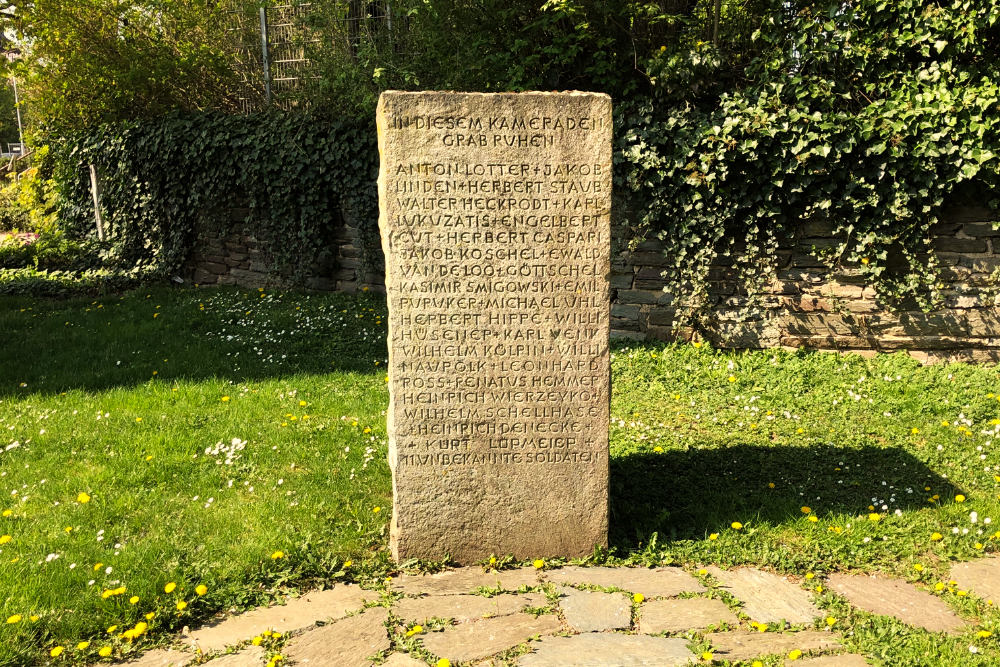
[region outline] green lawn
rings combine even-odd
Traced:
[[[379,297],[157,288],[97,300],[47,301],[5,297],[0,305],[0,559],[0,665],[46,662],[53,646],[67,647],[54,664],[93,662],[105,646],[119,659],[221,609],[263,603],[280,592],[335,578],[375,579],[392,570],[386,551],[391,496],[385,454],[385,309]],[[947,584],[949,562],[980,557],[1000,547],[1000,378],[996,367],[920,366],[904,356],[861,357],[777,352],[728,353],[690,345],[616,346],[612,366],[612,550],[597,559],[698,565],[750,563],[794,574],[814,573],[811,588],[832,570],[882,571],[924,583],[961,612],[982,621],[963,635],[946,638],[853,610],[824,590],[816,596],[845,632],[845,644],[887,664],[1000,664],[1000,612]],[[140,621],[150,626],[136,640],[120,637]]]

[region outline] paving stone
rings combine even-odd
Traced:
[[[567,587],[561,587],[559,605],[568,624],[578,632],[595,632],[619,629],[628,629],[631,625],[631,603],[624,593],[608,593],[579,590]]]
[[[959,588],[969,590],[979,597],[985,600],[992,600],[995,604],[1000,605],[1000,557],[993,556],[975,561],[955,564],[951,569],[950,578],[958,583]]]
[[[517,614],[495,618],[480,620],[449,627],[442,632],[427,633],[422,640],[424,648],[439,657],[449,659],[452,663],[480,659],[510,648],[528,640],[531,636],[552,634],[561,630],[561,625],[557,617],[552,614],[542,615],[536,618],[527,614]]]
[[[441,595],[416,598],[404,598],[394,605],[396,615],[406,620],[423,621],[431,617],[450,618],[460,622],[489,617],[502,616],[515,613],[527,607],[540,607],[548,604],[545,595],[538,593],[529,593],[519,595],[503,594],[488,598],[475,595]]]
[[[174,650],[165,650],[160,649],[146,652],[139,658],[124,664],[134,667],[183,667],[193,661],[196,656],[192,654]]]
[[[740,620],[721,600],[704,598],[692,598],[688,599],[674,599],[652,600],[644,602],[640,608],[639,631],[646,634],[658,634],[664,632],[676,632],[706,628],[710,626],[725,623],[736,625]]]
[[[284,654],[288,659],[298,664],[325,667],[367,667],[372,663],[368,658],[376,653],[390,648],[387,630],[384,625],[388,615],[388,610],[384,608],[371,608],[360,614],[335,621],[327,625],[309,631],[291,640],[286,646]]]
[[[762,632],[735,632],[713,633],[706,635],[706,640],[711,643],[716,659],[733,661],[748,660],[765,655],[776,654],[784,655],[793,650],[797,649],[803,652],[827,650],[840,648],[839,638],[830,632],[808,630],[792,633]]]
[[[499,588],[510,591],[516,591],[523,586],[531,587],[540,585],[541,581],[537,570],[533,568],[484,572],[479,568],[469,567],[428,575],[402,575],[392,582],[392,589],[411,595],[424,593],[442,595],[467,594],[480,587],[491,588]]]
[[[829,576],[827,583],[829,589],[845,597],[853,605],[870,613],[893,617],[908,624],[934,632],[957,632],[966,624],[941,599],[902,580],[864,575],[851,575],[839,573]]]
[[[587,567],[570,566],[546,572],[544,577],[549,581],[561,584],[588,584],[601,587],[616,588],[633,593],[642,593],[646,598],[659,597],[672,597],[684,592],[704,592],[704,588],[697,579],[679,567],[667,567],[654,569],[622,567],[618,568],[604,567]]]
[[[589,633],[566,637],[548,637],[533,645],[534,652],[521,656],[516,665],[526,667],[564,667],[568,665],[579,667],[665,667],[676,665],[687,665],[695,660],[695,656],[687,647],[687,639],[601,633]]]
[[[380,667],[428,667],[426,662],[414,658],[404,653],[393,653]]]
[[[207,663],[211,667],[260,667],[264,664],[266,655],[264,649],[258,646],[250,646],[245,649],[235,654],[230,654],[218,657]]]
[[[740,568],[727,571],[714,566],[707,569],[710,574],[720,581],[722,587],[743,603],[742,610],[751,620],[766,623],[771,623],[784,620],[792,624],[810,623],[822,613],[813,603],[810,594],[785,577],[753,568]]]
[[[787,659],[783,662],[786,667],[869,667],[869,664],[863,656],[856,654],[840,654],[842,655],[821,656],[813,658],[802,659],[794,661]]]
[[[344,617],[347,613],[360,609],[365,602],[379,598],[376,592],[364,590],[355,585],[339,585],[329,590],[312,592],[290,600],[286,604],[260,608],[224,619],[196,630],[183,639],[204,651],[216,651],[248,639],[268,629],[283,632],[288,632],[307,628],[319,621],[326,621]]]

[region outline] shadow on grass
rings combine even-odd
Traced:
[[[385,301],[380,295],[322,295],[284,294],[278,304],[255,304],[258,292],[229,290],[195,290],[153,287],[128,294],[121,298],[50,300],[0,299],[0,329],[6,336],[0,347],[0,399],[37,393],[52,394],[77,389],[97,391],[141,385],[153,379],[162,382],[217,379],[238,382],[304,374],[323,374],[333,372],[384,373],[384,364],[374,365],[386,357],[385,325],[373,321],[385,312]],[[204,311],[198,306],[203,300],[207,305]]]
[[[647,541],[654,531],[663,539],[704,539],[708,534],[728,528],[733,521],[779,523],[802,518],[801,508],[808,505],[820,518],[832,514],[864,515],[871,504],[884,514],[882,504],[888,505],[888,512],[928,507],[927,498],[936,493],[943,499],[951,499],[959,490],[903,449],[874,447],[853,448],[828,446],[771,447],[736,445],[724,448],[679,450],[660,453],[637,453],[611,458],[611,544],[628,551]]]

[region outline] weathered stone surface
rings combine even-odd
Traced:
[[[394,508],[389,542],[395,559],[450,557],[465,564],[501,552],[523,557],[554,555],[585,556],[608,539],[609,307],[612,103],[607,95],[587,93],[501,93],[383,92],[378,107],[380,230],[386,264],[389,322],[389,459],[393,474]]]
[[[687,599],[670,599],[645,601],[640,608],[639,631],[648,634],[658,634],[664,632],[678,632],[697,629],[703,629],[725,623],[734,625],[739,623],[739,619],[721,600],[704,598],[689,598]]]
[[[567,637],[547,637],[534,646],[534,651],[521,657],[516,664],[525,667],[564,667],[568,665],[579,667],[664,667],[675,665],[686,665],[695,660],[695,656],[687,648],[687,640],[683,639],[601,633],[590,633]]]
[[[775,654],[784,655],[793,650],[797,649],[803,652],[828,650],[839,648],[841,644],[838,637],[828,632],[807,630],[793,633],[761,632],[735,632],[713,633],[706,635],[706,639],[711,643],[716,659],[733,661],[746,660],[766,655]]]
[[[404,598],[394,605],[395,615],[407,620],[422,621],[434,617],[454,620],[461,622],[482,618],[513,614],[527,607],[540,607],[547,604],[546,597],[539,592],[520,595],[503,594],[489,598],[475,595],[445,595],[416,598]]]
[[[191,632],[184,641],[205,651],[215,651],[251,638],[263,631],[270,629],[285,632],[306,628],[318,622],[341,618],[348,613],[359,609],[368,601],[377,599],[378,595],[371,591],[364,590],[355,585],[339,585],[329,590],[312,592],[290,600],[286,604],[259,608],[243,614],[226,618]]]
[[[934,632],[956,632],[966,624],[941,599],[904,581],[882,577],[836,573],[828,578],[827,585],[829,589],[845,597],[853,605],[871,613],[894,617],[908,624]]]
[[[139,658],[124,664],[134,667],[184,667],[193,661],[196,656],[192,654],[174,650],[167,650],[157,649],[144,654]]]
[[[386,661],[380,667],[427,667],[427,663],[423,661],[415,659],[407,654],[399,653],[392,653]]]
[[[298,664],[328,667],[367,667],[372,664],[368,658],[374,654],[390,648],[390,641],[384,624],[387,619],[388,610],[381,608],[372,608],[360,614],[346,618],[307,632],[290,640],[285,649],[284,654],[288,659]]]
[[[1000,605],[1000,557],[994,556],[974,561],[955,564],[952,568],[950,574],[951,579],[957,582],[959,587],[970,591],[977,596],[986,600],[992,600],[995,605]]]
[[[484,572],[480,568],[469,567],[428,575],[402,575],[393,582],[392,589],[411,595],[427,594],[448,595],[472,593],[477,588],[501,589],[508,591],[516,591],[523,587],[533,587],[541,584],[540,574],[537,570],[530,568]]]
[[[810,623],[822,613],[813,603],[809,593],[784,577],[752,568],[742,568],[726,571],[714,566],[708,569],[709,573],[721,582],[722,587],[743,603],[742,611],[753,620],[765,623],[770,623],[783,620],[793,624]]]
[[[266,655],[264,650],[260,647],[251,645],[237,653],[225,655],[216,658],[207,663],[213,667],[260,667],[264,664]]]
[[[557,632],[562,628],[558,618],[552,614],[546,614],[536,617],[524,614],[506,616],[469,622],[446,628],[443,632],[429,633],[423,636],[423,646],[432,653],[442,658],[448,658],[451,662],[468,661],[484,658],[517,645],[536,635],[549,635]]]
[[[819,656],[819,657],[796,660],[785,659],[784,664],[787,667],[868,667],[869,664],[863,656],[856,654],[839,654],[841,655]]]
[[[684,592],[704,592],[704,588],[697,579],[679,567],[666,567],[653,569],[637,568],[586,567],[570,566],[546,572],[545,576],[548,581],[563,584],[585,584],[607,588],[615,588],[632,593],[642,593],[646,598],[661,597],[672,597]]]
[[[578,632],[595,632],[619,629],[628,629],[631,625],[631,603],[623,593],[607,593],[591,591],[584,591],[565,587],[560,590],[559,605],[568,624]]]

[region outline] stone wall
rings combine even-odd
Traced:
[[[247,288],[288,286],[288,280],[273,270],[273,258],[267,250],[267,244],[261,242],[254,233],[248,219],[249,211],[238,209],[229,212],[239,231],[222,235],[206,226],[198,231],[194,248],[185,265],[183,278],[199,285],[234,285]],[[380,248],[376,249],[374,266],[366,269],[362,256],[360,236],[357,226],[345,220],[337,220],[330,227],[330,234],[326,242],[327,248],[314,266],[310,267],[305,285],[307,289],[330,292],[334,291],[353,292],[363,289],[384,292],[384,267]]]
[[[712,266],[709,276],[712,311],[708,322],[696,330],[681,331],[682,337],[700,336],[723,348],[803,348],[871,353],[904,350],[925,362],[944,360],[1000,361],[1000,233],[990,222],[998,218],[985,209],[964,208],[950,210],[934,231],[934,245],[943,268],[945,302],[943,309],[927,314],[916,309],[893,312],[883,307],[857,270],[827,271],[811,250],[835,246],[831,223],[807,223],[778,251],[780,270],[757,315],[741,322],[740,313],[745,300],[736,295],[733,266]],[[646,241],[633,252],[619,251],[613,263],[612,337],[641,340],[671,338],[674,313],[662,274],[665,261],[659,240]]]
[[[713,266],[709,275],[713,307],[709,321],[698,329],[681,331],[681,337],[702,337],[723,348],[803,348],[871,353],[904,350],[926,363],[941,360],[1000,361],[1000,231],[992,228],[996,215],[980,208],[957,208],[949,211],[935,231],[934,244],[943,267],[946,301],[943,309],[925,314],[916,309],[893,312],[882,306],[856,270],[827,271],[811,250],[833,246],[832,224],[817,222],[804,225],[779,251],[780,268],[778,279],[763,300],[764,309],[748,321],[739,319],[743,299],[738,298],[731,265]],[[633,251],[621,250],[612,258],[612,337],[639,340],[672,340],[674,311],[662,275],[665,262],[659,240],[649,240]],[[237,285],[250,288],[283,285],[284,281],[270,270],[270,257],[250,230],[224,237],[202,231],[184,277],[202,285]],[[375,248],[376,266],[363,272],[358,226],[339,220],[332,227],[328,250],[311,272],[307,287],[321,291],[385,290],[381,249]],[[246,211],[235,211],[234,215],[245,219]]]

